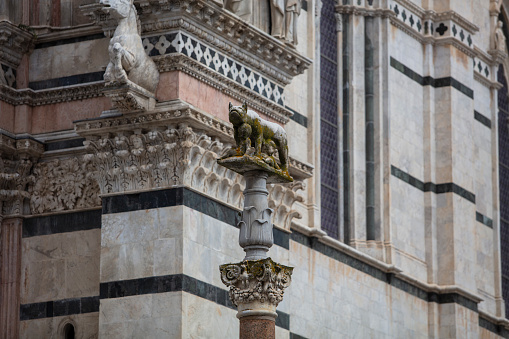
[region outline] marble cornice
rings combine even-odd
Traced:
[[[159,1],[135,1],[139,10],[143,37],[173,29],[178,28],[189,32],[232,57],[265,74],[283,85],[288,84],[294,76],[301,74],[311,65],[311,60],[299,54],[293,46],[284,43],[244,21],[230,12],[222,8],[212,1],[200,0],[163,0]],[[99,3],[81,6],[82,11],[98,25],[102,27],[106,35],[110,36],[115,28],[114,21],[101,11]]]
[[[480,83],[484,86],[491,89],[498,90],[504,86],[501,83],[492,81],[488,79],[483,75],[480,73],[476,71],[474,71],[474,80],[475,80]]]
[[[395,16],[395,13],[389,9],[385,8],[365,7],[358,6],[354,5],[336,5],[335,9],[337,13],[351,15],[359,16],[378,17],[388,18],[389,17]]]
[[[92,23],[70,27],[46,27],[48,26],[40,27],[34,27],[34,32],[37,36],[37,40],[36,43],[39,44],[48,43],[58,41],[65,39],[69,39],[82,37],[100,33],[104,33],[103,32],[100,27],[97,26]]]
[[[477,76],[486,78],[484,82],[489,81],[493,84],[485,70],[486,65],[491,66],[499,64],[506,55],[499,51],[491,51],[486,52],[475,46],[474,39],[475,33],[479,31],[479,27],[454,11],[449,11],[438,13],[432,10],[425,10],[409,0],[393,0],[386,3],[387,8],[379,7],[348,5],[336,5],[336,12],[343,14],[368,16],[388,18],[392,24],[422,44],[428,44],[436,46],[445,45],[451,45],[471,57],[476,59],[475,62],[477,68],[481,62],[483,69]],[[445,30],[441,31],[436,29],[443,24]]]
[[[176,71],[181,71],[201,81],[242,102],[247,102],[249,106],[273,119],[279,123],[286,124],[289,120],[293,113],[284,107],[245,87],[233,81],[217,72],[206,67],[187,56],[180,54],[165,54],[167,55],[153,57],[160,72]]]
[[[102,90],[104,87],[104,81],[83,84],[35,91],[27,88],[17,90],[7,86],[0,84],[0,100],[13,105],[22,105],[37,106],[69,101],[80,100],[103,96]]]
[[[26,30],[15,25],[8,21],[2,20],[4,21],[0,21],[0,61],[15,69],[18,67],[24,54],[28,52],[32,47],[35,35]]]
[[[460,15],[454,11],[449,11],[438,13],[433,10],[426,10],[420,7],[413,2],[408,0],[393,0],[394,3],[397,3],[406,8],[410,10],[419,16],[424,20],[441,21],[447,20],[451,20],[457,22],[461,26],[467,29],[470,33],[474,33],[479,31],[479,27]]]
[[[0,135],[0,151],[4,160],[6,156],[9,158],[17,158],[21,155],[30,157],[34,157],[38,158],[44,151],[44,145],[38,141],[27,135],[17,135],[19,136],[8,135],[7,133],[1,132]]]

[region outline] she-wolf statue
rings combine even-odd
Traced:
[[[250,146],[254,147],[254,156],[261,158],[270,165],[276,168],[278,167],[271,154],[263,155],[261,151],[274,148],[278,150],[281,166],[280,168],[283,172],[288,173],[288,145],[286,131],[280,125],[264,120],[255,111],[248,110],[246,102],[241,106],[233,106],[230,102],[229,107],[229,119],[234,128],[234,137],[237,144],[236,154],[242,156],[248,153]]]

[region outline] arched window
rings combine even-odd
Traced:
[[[63,338],[66,339],[75,339],[75,329],[73,324],[69,323],[68,323],[64,326],[63,330],[63,334],[64,334]]]

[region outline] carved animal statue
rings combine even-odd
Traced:
[[[264,120],[255,112],[247,109],[247,104],[244,103],[242,106],[233,106],[230,102],[229,107],[229,119],[234,127],[234,137],[239,149],[240,155],[246,154],[249,146],[254,147],[254,155],[261,158],[270,165],[277,168],[277,164],[273,160],[270,153],[266,157],[262,156],[262,149],[271,148],[275,148],[278,150],[281,169],[284,173],[288,171],[288,146],[286,132],[280,125]]]
[[[109,13],[112,18],[118,20],[118,25],[111,40],[108,48],[110,60],[103,77],[107,85],[114,82],[126,83],[128,79],[132,82],[153,93],[155,93],[159,80],[159,73],[153,60],[146,54],[141,40],[138,22],[137,13],[132,0],[100,0],[100,3],[104,6],[103,11]]]

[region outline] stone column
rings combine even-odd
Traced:
[[[245,173],[246,187],[244,191],[244,207],[242,215],[242,220],[239,224],[240,228],[239,239],[239,243],[246,253],[245,260],[257,260],[267,258],[267,253],[269,249],[273,244],[273,236],[271,218],[273,210],[268,207],[268,192],[266,185],[268,174],[262,171],[251,171]]]
[[[283,299],[284,290],[290,285],[293,269],[275,262],[266,255],[273,242],[273,233],[271,217],[273,210],[268,207],[268,198],[267,183],[287,183],[293,181],[284,165],[288,163],[286,158],[288,150],[285,131],[281,127],[261,119],[255,112],[247,112],[247,106],[234,106],[230,105],[230,121],[234,125],[237,147],[233,147],[226,156],[216,161],[221,165],[244,176],[246,181],[242,219],[239,223],[239,243],[246,253],[244,260],[238,263],[220,265],[221,280],[229,289],[230,298],[238,310],[237,317],[240,321],[240,339],[259,338],[275,339],[275,319],[277,318],[276,307]],[[273,144],[278,145],[280,168],[272,154],[263,153]],[[257,144],[261,138],[252,143],[250,138],[255,139],[257,135],[250,132],[258,129],[260,134],[264,128],[272,133],[263,133],[263,145]],[[259,150],[263,150],[260,154],[256,154],[257,145]]]

